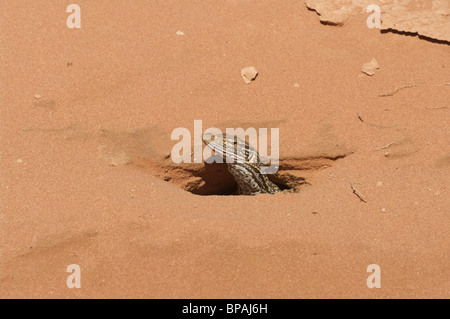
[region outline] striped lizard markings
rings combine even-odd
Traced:
[[[263,193],[272,194],[281,192],[280,188],[268,179],[266,175],[261,172],[262,163],[259,156],[258,152],[251,146],[247,142],[243,141],[236,136],[222,135],[224,136],[216,136],[212,134],[205,133],[202,138],[204,143],[210,148],[226,162],[227,158],[232,159],[231,163],[227,162],[228,171],[231,173],[238,185],[238,194],[243,195],[254,195]]]

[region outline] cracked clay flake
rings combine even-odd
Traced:
[[[390,31],[396,31],[417,34],[426,39],[434,39],[446,42],[450,41],[450,0],[380,0],[376,1],[372,0],[304,0],[308,9],[316,11],[320,17],[321,22],[330,25],[340,25],[344,24],[348,17],[360,14],[368,15],[367,8],[371,5],[378,3],[381,11],[381,30]]]

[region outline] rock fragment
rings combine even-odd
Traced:
[[[253,67],[246,67],[241,70],[241,75],[245,83],[248,84],[256,78],[258,74],[257,70]]]
[[[379,64],[375,58],[373,58],[370,62],[366,63],[363,64],[362,68],[362,72],[370,76],[372,76],[375,74],[375,70],[380,68]]]

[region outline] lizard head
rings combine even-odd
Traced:
[[[235,135],[220,134],[204,133],[202,139],[205,144],[210,148],[215,151],[216,154],[222,157],[225,162],[229,163],[260,163],[259,156],[256,150],[246,142],[242,140]]]

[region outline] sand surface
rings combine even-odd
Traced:
[[[450,203],[449,198],[450,156],[450,47],[447,42],[367,28],[364,10],[349,16],[341,27],[321,23],[317,12],[306,8],[304,1],[240,1],[234,0],[212,1],[76,1],[81,9],[81,29],[68,29],[66,5],[60,1],[3,0],[0,6],[1,126],[0,297],[77,298],[131,297],[146,298],[449,298]],[[249,196],[222,196],[234,183],[223,166],[205,167],[203,163],[175,164],[168,157],[174,143],[170,133],[179,126],[193,131],[195,120],[202,120],[203,127],[231,127],[280,128],[280,174],[298,186],[299,193]],[[67,266],[75,263],[81,267],[81,289],[67,288]],[[368,265],[379,264],[381,271],[381,288],[367,288]],[[241,79],[241,69],[254,66],[259,75],[248,85]],[[360,70],[375,58],[378,65],[371,77]]]

